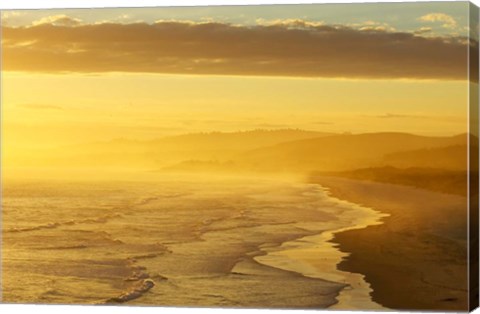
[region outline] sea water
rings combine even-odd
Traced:
[[[368,209],[334,199],[321,187],[292,180],[249,178],[185,178],[160,176],[155,180],[140,182],[53,182],[4,182],[2,205],[2,301],[14,303],[40,303],[95,304],[115,303],[148,305],[254,307],[321,308],[331,307],[355,308],[352,296],[358,295],[362,306],[373,309],[380,307],[369,299],[369,287],[362,275],[339,272],[335,265],[348,255],[331,242],[333,233],[376,223],[380,215]]]

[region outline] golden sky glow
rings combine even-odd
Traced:
[[[167,135],[211,131],[234,131],[260,128],[265,129],[294,128],[334,132],[355,132],[398,131],[434,135],[455,134],[465,132],[466,126],[464,122],[467,100],[466,83],[461,81],[367,80],[305,79],[300,78],[200,76],[142,74],[58,75],[15,73],[4,73],[3,79],[4,89],[3,105],[6,141],[13,145],[34,145],[78,143],[116,138],[149,139]]]
[[[2,27],[3,70],[2,74],[3,142],[7,158],[13,159],[32,150],[118,139],[148,140],[171,135],[211,131],[232,132],[259,129],[276,130],[289,128],[336,133],[401,132],[429,135],[452,135],[467,132],[468,73],[466,27],[460,13],[464,9],[463,4],[453,9],[443,7],[441,12],[432,7],[404,12],[404,20],[412,22],[394,26],[395,16],[389,21],[374,21],[387,6],[370,7],[370,19],[359,21],[351,17],[351,22],[325,21],[303,15],[285,18],[265,15],[233,22],[210,14],[190,20],[169,19],[166,11],[160,11],[157,20],[150,15],[144,21],[111,19],[113,11],[96,12],[95,18],[89,13],[76,14],[72,11],[40,15],[36,12],[7,12]],[[278,10],[279,16],[284,16],[288,10]]]

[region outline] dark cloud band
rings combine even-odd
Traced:
[[[3,70],[20,71],[67,72],[111,72],[115,71],[163,73],[284,76],[311,77],[379,78],[447,79],[460,80],[467,79],[468,41],[463,37],[423,37],[419,34],[373,30],[361,30],[343,26],[320,25],[299,27],[291,27],[287,24],[263,26],[239,26],[217,23],[160,22],[156,23],[79,25],[74,27],[48,24],[20,28],[2,27]]]

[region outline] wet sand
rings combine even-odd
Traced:
[[[259,262],[272,267],[298,273],[308,278],[316,278],[346,284],[336,298],[337,302],[329,307],[330,309],[349,310],[389,310],[371,299],[372,289],[362,274],[339,270],[337,266],[349,254],[339,250],[337,244],[331,241],[335,235],[350,230],[362,229],[382,223],[380,219],[386,215],[372,209],[330,197],[331,207],[334,212],[337,205],[348,207],[354,210],[337,212],[337,223],[324,224],[321,233],[300,238],[285,242],[278,246],[261,248],[265,253],[254,258]],[[298,228],[309,228],[309,224],[298,224]],[[325,189],[324,193],[329,194]]]
[[[341,251],[351,254],[337,266],[340,270],[361,273],[372,288],[371,296],[374,301],[388,308],[401,309],[455,311],[468,311],[467,276],[467,201],[465,197],[446,194],[409,187],[380,183],[366,182],[330,177],[315,177],[314,181],[329,189],[332,196],[372,208],[390,216],[382,218],[383,224],[371,226],[363,229],[351,230],[335,234],[333,241],[338,243]]]

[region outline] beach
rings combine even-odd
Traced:
[[[335,232],[377,223],[380,214],[369,209],[331,198],[320,185],[291,180],[252,178],[182,178],[175,176],[148,182],[28,182],[9,183],[5,186],[3,202],[2,291],[3,302],[12,303],[117,304],[171,306],[270,308],[352,308],[356,302],[359,307],[377,309],[381,307],[370,300],[369,288],[361,275],[337,270],[336,264],[345,256],[330,241]],[[319,268],[308,268],[310,254],[323,264]],[[289,255],[294,248],[296,258],[282,265],[280,257]],[[355,292],[360,292],[360,298],[351,300]]]
[[[363,274],[373,290],[371,294],[373,300],[386,307],[394,309],[461,311],[468,311],[467,244],[467,201],[466,197],[435,192],[411,187],[338,178],[317,176],[312,180],[327,188],[334,197],[372,208],[388,215],[382,218],[383,223],[358,230],[350,230],[335,234],[333,241],[338,244],[340,250],[350,255],[337,266],[341,270]]]
[[[6,186],[3,200],[2,301],[11,303],[116,304],[179,306],[208,306],[258,308],[314,308],[380,310],[408,309],[466,310],[467,299],[466,230],[466,203],[463,197],[401,186],[328,177],[315,177],[315,182],[307,183],[290,179],[210,177],[207,181],[197,177],[167,177],[160,180],[140,182],[27,182],[11,183]]]

